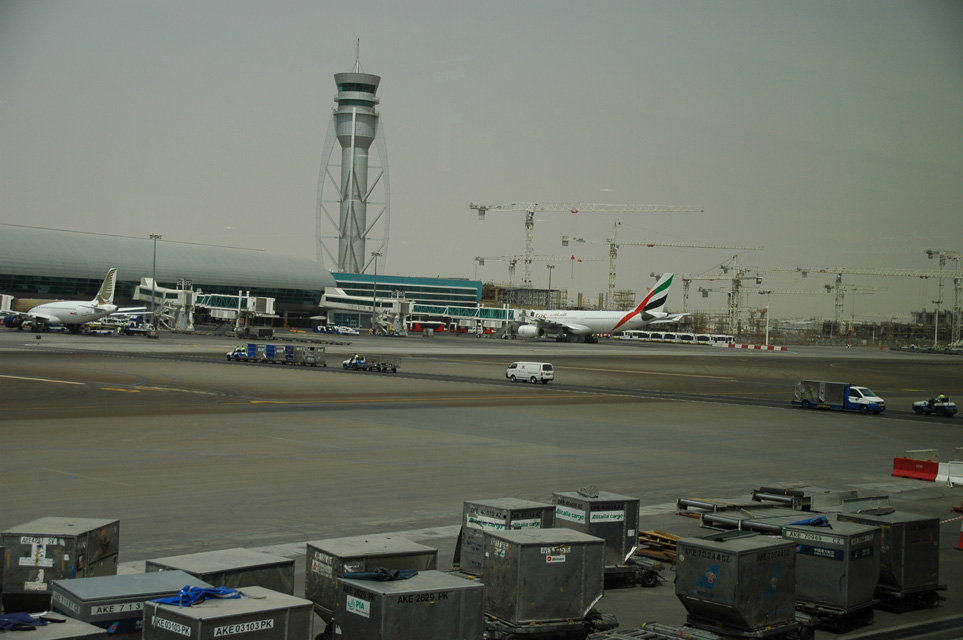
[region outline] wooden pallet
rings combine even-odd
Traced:
[[[657,559],[670,563],[675,563],[676,557],[676,542],[683,537],[659,531],[639,531],[639,538],[640,546],[635,555]]]

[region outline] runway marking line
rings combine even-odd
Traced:
[[[80,385],[84,385],[85,383],[52,379],[44,378],[39,378],[22,376],[0,375],[0,378],[4,378],[8,379],[55,383],[57,384]]]

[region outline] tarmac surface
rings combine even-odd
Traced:
[[[262,549],[296,559],[298,596],[303,592],[305,542],[345,536],[403,532],[410,540],[439,549],[439,570],[450,567],[464,501],[508,497],[552,503],[552,493],[589,486],[641,499],[640,529],[683,535],[706,535],[695,519],[676,516],[677,498],[742,498],[761,486],[853,489],[863,496],[887,495],[895,508],[941,518],[941,581],[949,586],[938,609],[913,608],[901,614],[877,609],[874,624],[839,635],[819,629],[816,638],[963,637],[963,515],[951,509],[963,504],[963,488],[891,476],[894,457],[929,449],[943,461],[963,458],[963,418],[918,417],[910,404],[940,392],[963,399],[963,360],[951,356],[862,349],[804,347],[774,352],[605,340],[595,345],[513,341],[436,334],[432,339],[353,336],[325,344],[327,369],[228,362],[224,354],[239,343],[235,339],[164,333],[158,338],[0,332],[0,531],[45,516],[113,518],[121,520],[121,572],[140,572],[146,559],[235,547]],[[597,609],[617,615],[622,630],[653,621],[681,626],[686,612],[675,596],[671,568],[659,587],[607,589]],[[798,409],[789,405],[795,381],[804,377],[864,384],[886,399],[888,409],[880,416]],[[516,360],[553,362],[557,380],[547,385],[513,384],[504,378],[506,366]],[[401,364],[398,374],[343,371],[339,363],[353,353],[390,354]]]

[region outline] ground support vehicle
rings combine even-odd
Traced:
[[[240,345],[226,353],[227,360],[232,361],[288,364],[317,367],[317,366],[326,367],[323,346],[291,345],[280,345],[249,343],[245,345]]]
[[[535,383],[540,382],[546,385],[550,380],[554,380],[554,369],[552,363],[530,362],[515,362],[510,364],[506,371],[505,377],[513,382],[519,381]]]
[[[953,401],[939,402],[932,398],[929,400],[914,402],[913,407],[914,412],[919,415],[930,415],[934,414],[940,416],[951,417],[958,412],[957,406]]]
[[[847,410],[878,414],[885,410],[885,401],[874,393],[870,389],[849,383],[807,380],[800,380],[796,385],[794,398],[791,404],[805,408],[817,408],[837,410]]]
[[[393,358],[386,356],[371,356],[357,355],[343,361],[342,365],[344,369],[384,372],[389,372],[396,373],[400,367]]]

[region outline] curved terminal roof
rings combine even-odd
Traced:
[[[0,223],[0,273],[57,278],[88,278],[100,281],[111,267],[118,267],[118,280],[135,281],[152,276],[154,244],[151,239],[39,228]],[[259,250],[198,244],[161,239],[157,241],[156,276],[158,282],[174,282],[179,279],[189,279],[195,283],[246,289],[279,289],[321,291],[326,287],[336,287],[332,274],[314,260],[269,253]]]

